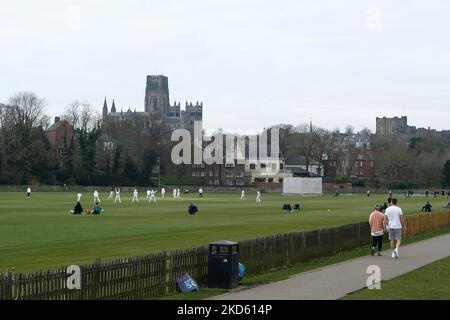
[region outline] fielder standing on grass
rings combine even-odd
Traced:
[[[97,190],[94,190],[93,196],[94,198],[94,203],[99,203],[101,202],[99,198],[99,194]]]
[[[156,203],[156,199],[155,194],[157,191],[151,190],[150,193],[149,202],[153,202],[152,201],[155,203]]]
[[[261,197],[259,189],[258,191],[257,189],[256,202],[259,203],[261,202]]]
[[[162,199],[164,199],[165,193],[166,192],[164,187],[163,189],[162,187],[161,192]]]
[[[391,201],[392,205],[387,208],[385,214],[388,221],[389,237],[390,242],[392,251],[392,258],[399,258],[399,247],[401,243],[402,236],[402,232],[406,232],[407,229],[405,221],[403,217],[402,209],[397,206],[397,199],[393,197]]]
[[[120,188],[117,188],[115,191],[115,198],[114,202],[115,204],[118,200],[119,203],[121,203],[120,192]]]
[[[108,197],[108,200],[113,198],[113,197],[115,193],[114,187],[111,187],[111,189],[110,193]]]
[[[138,195],[138,190],[135,188],[133,192],[132,204],[133,203],[136,201],[137,203],[139,202]]]
[[[27,188],[27,198],[30,199],[31,197],[31,188],[29,185]]]

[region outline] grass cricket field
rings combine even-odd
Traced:
[[[122,194],[122,204],[114,204],[112,200],[107,200],[107,194],[100,195],[104,212],[97,216],[66,214],[75,205],[77,190],[63,192],[33,192],[31,199],[27,199],[25,192],[0,192],[0,270],[15,267],[17,272],[47,269],[74,264],[91,263],[97,258],[107,260],[168,250],[206,245],[210,242],[224,239],[237,241],[288,232],[328,227],[366,220],[374,205],[385,202],[386,195],[372,194],[370,198],[363,194],[332,196],[284,196],[277,194],[262,194],[262,203],[255,203],[255,194],[248,193],[244,201],[240,201],[240,193],[205,193],[203,198],[198,198],[197,194],[182,195],[180,200],[173,199],[171,193],[167,192],[164,201],[157,192],[157,203],[148,203],[144,196],[144,192],[140,192],[140,203],[131,203],[132,193]],[[405,214],[418,213],[426,200],[423,196],[405,199],[400,195],[396,195]],[[301,203],[302,211],[289,214],[281,212],[282,203]],[[83,193],[81,204],[85,210],[93,207],[93,193]],[[186,210],[190,202],[194,202],[200,211],[195,215],[189,215]],[[446,200],[445,198],[429,199],[437,211]]]

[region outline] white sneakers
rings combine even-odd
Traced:
[[[393,250],[392,253],[391,257],[394,258],[398,259],[399,255],[398,253],[398,249],[397,248]]]

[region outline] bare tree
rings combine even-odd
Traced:
[[[334,152],[334,148],[336,140],[336,135],[332,132],[326,129],[320,128],[315,128],[315,132],[318,138],[317,149],[317,156],[319,165],[318,169],[318,173],[320,176],[323,166],[323,161],[326,159],[331,159],[331,157]]]
[[[366,127],[364,127],[359,133],[361,136],[368,139],[371,135],[372,133],[370,129]]]
[[[87,132],[91,130],[98,125],[100,120],[100,116],[98,113],[89,102],[85,101],[80,102],[78,99],[69,104],[64,113],[63,118],[71,123],[74,127],[76,129],[82,130],[83,132]]]
[[[11,115],[13,124],[24,126],[30,128],[39,126],[45,123],[46,121],[44,113],[45,99],[42,99],[32,92],[19,92],[10,97],[9,102],[12,111]]]
[[[349,135],[353,135],[355,131],[353,126],[351,125],[347,125],[345,129],[345,134]]]
[[[309,171],[310,165],[315,161],[319,164],[319,168],[321,171],[321,165],[323,158],[322,152],[325,146],[322,143],[320,134],[325,135],[325,131],[317,127],[315,127],[310,124],[299,124],[293,129],[294,133],[298,133],[298,141],[301,146],[301,154],[306,160],[305,167],[306,171]]]

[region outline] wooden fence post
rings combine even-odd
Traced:
[[[12,273],[8,268],[7,270],[3,275],[3,277],[0,288],[0,300],[12,300],[13,298],[13,282]]]

